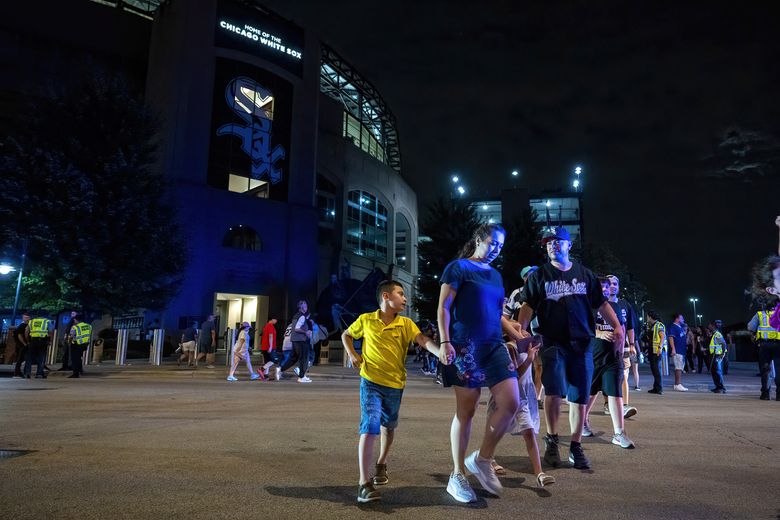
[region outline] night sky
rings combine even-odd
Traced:
[[[534,190],[570,186],[574,165],[583,166],[586,239],[609,245],[648,288],[653,306],[666,316],[678,308],[692,323],[691,295],[700,298],[697,310],[706,320],[743,321],[751,318],[743,291],[749,284],[749,268],[755,260],[777,250],[777,230],[773,222],[780,209],[780,10],[770,2],[692,2],[683,6],[678,2],[428,2],[304,1],[285,0],[263,2],[283,16],[318,34],[378,88],[398,119],[404,176],[417,192],[421,215],[426,204],[440,195],[449,196],[449,176],[458,172],[471,195],[494,194],[514,184],[509,172],[520,169],[518,184]]]

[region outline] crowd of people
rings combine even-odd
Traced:
[[[436,374],[437,382],[454,391],[455,408],[450,430],[452,468],[446,490],[457,501],[468,503],[477,499],[465,473],[472,473],[487,492],[500,497],[504,489],[498,476],[505,470],[495,459],[495,449],[505,434],[522,435],[538,486],[543,487],[556,482],[542,467],[588,469],[592,466],[582,445],[583,437],[593,436],[588,417],[601,392],[605,398],[605,413],[611,416],[614,432],[611,443],[625,450],[636,446],[626,433],[625,419],[637,415],[637,409],[629,405],[629,373],[634,372],[634,390],[640,390],[637,366],[645,354],[655,379],[649,393],[663,395],[661,363],[667,352],[674,370],[674,391],[686,392],[681,374],[694,371],[694,355],[698,361],[698,371],[707,368],[712,375],[715,393],[725,393],[724,368],[728,346],[719,319],[705,327],[689,327],[679,312],[670,317],[668,330],[655,310],[648,313],[647,325],[639,328],[632,305],[618,297],[620,280],[611,274],[599,277],[569,257],[571,238],[562,226],[545,229],[542,240],[549,261],[540,267],[528,266],[520,272],[525,284],[506,299],[501,275],[489,264],[500,254],[507,234],[499,224],[481,225],[442,274],[436,326],[428,322],[421,328],[400,314],[407,307],[402,285],[389,280],[378,287],[379,310],[359,316],[341,337],[353,366],[361,370],[360,400],[361,416],[358,446],[359,477],[357,499],[361,504],[382,499],[377,487],[389,483],[388,457],[396,429],[406,376],[405,359],[409,342],[419,344],[418,358],[426,375]],[[769,399],[770,368],[780,357],[780,257],[771,256],[757,264],[753,274],[754,295],[768,303],[749,324],[758,344],[762,382],[761,399]],[[473,422],[484,386],[490,390],[486,424],[479,448],[468,454]],[[569,439],[568,462],[561,461],[559,424],[564,398],[568,404]],[[542,409],[546,427],[543,458],[536,443]],[[379,458],[372,457],[377,437],[380,441]],[[356,339],[363,342],[360,353],[353,347]]]

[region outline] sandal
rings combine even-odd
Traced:
[[[495,460],[496,459],[491,459],[491,464],[495,473],[498,475],[505,475],[506,471],[504,467],[498,464]]]
[[[546,486],[546,485],[550,485],[555,483],[555,478],[551,475],[546,474],[543,472],[536,475],[536,479],[538,487],[542,488]]]

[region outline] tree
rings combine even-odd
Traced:
[[[626,265],[608,245],[585,242],[582,248],[582,262],[595,273],[602,275],[610,274],[619,277],[621,296],[633,304],[637,311],[647,299],[647,288],[635,278]]]
[[[480,223],[474,210],[466,203],[458,199],[447,201],[440,198],[427,208],[427,212],[420,228],[421,241],[418,248],[419,262],[419,272],[413,305],[421,318],[435,320],[439,293],[439,279],[446,265],[455,258],[461,248],[473,234]]]
[[[495,267],[501,271],[507,293],[521,286],[522,282],[520,272],[523,267],[529,265],[539,265],[545,261],[545,255],[541,245],[541,235],[542,225],[536,219],[536,212],[528,206],[513,216],[505,225],[507,236],[504,248],[501,255],[496,261]]]
[[[5,224],[0,231],[0,239],[6,255],[14,256],[23,237],[29,238],[28,271],[23,290],[28,307],[53,309],[75,307],[88,310],[121,313],[137,308],[161,309],[178,290],[185,257],[172,205],[165,201],[166,186],[162,174],[154,169],[157,147],[154,137],[158,126],[156,117],[127,87],[123,77],[98,74],[47,98],[31,102],[30,118],[18,123],[18,131],[4,138],[0,163],[3,188],[0,192],[0,218]]]

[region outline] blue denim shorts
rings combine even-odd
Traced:
[[[587,404],[589,398],[594,369],[593,356],[592,352],[594,340],[573,340],[567,343],[559,342],[545,337],[541,353],[542,365],[542,382],[546,395],[555,395],[567,398],[569,402],[580,404]]]
[[[399,410],[404,389],[398,389],[376,384],[361,377],[360,392],[361,417],[359,434],[380,435],[380,425],[390,430],[394,429],[398,426]]]

